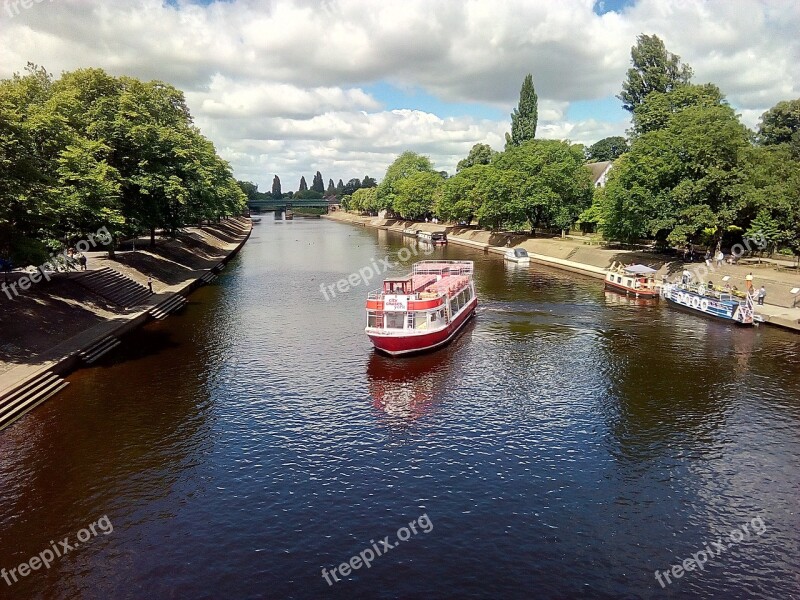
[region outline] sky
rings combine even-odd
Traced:
[[[235,176],[268,192],[277,173],[284,191],[296,190],[302,175],[309,184],[318,170],[326,182],[370,176],[380,180],[393,160],[406,149],[429,156],[437,169],[454,173],[456,165],[477,142],[501,151],[524,76],[531,72],[540,103],[537,137],[563,139],[588,145],[610,135],[623,135],[631,123],[617,96],[630,64],[630,51],[640,33],[656,34],[694,70],[696,83],[712,82],[720,87],[747,126],[755,127],[762,113],[779,101],[800,98],[800,2],[796,0],[203,0],[0,0],[0,78],[22,71],[30,61],[56,75],[82,67],[100,67],[113,74],[167,82],[183,90],[196,124],[233,168]]]

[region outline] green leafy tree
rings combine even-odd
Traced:
[[[514,146],[518,146],[535,138],[538,119],[538,98],[535,91],[533,83],[532,74],[527,74],[521,87],[519,103],[511,115],[511,133],[506,133],[506,147]]]
[[[410,151],[407,151],[402,154],[389,166],[383,179],[377,188],[377,196],[378,210],[394,210],[394,203],[397,197],[398,191],[397,186],[398,182],[418,172],[435,172],[429,158]]]
[[[351,178],[344,186],[344,193],[352,195],[354,192],[362,187],[361,181],[357,178]]]
[[[632,142],[631,149],[616,162],[602,195],[602,218],[606,237],[628,241],[646,237],[677,244],[684,244],[710,232],[717,236],[736,220],[742,204],[738,185],[742,176],[740,156],[749,145],[747,131],[729,106],[720,104],[715,106],[688,106],[672,114],[664,127],[642,134]]]
[[[350,201],[349,205],[351,210],[370,213],[378,213],[377,188],[359,188],[350,197]]]
[[[595,162],[609,161],[613,161],[623,154],[628,151],[629,147],[627,140],[623,137],[619,136],[612,136],[603,139],[590,146],[586,152],[588,160]]]
[[[254,201],[259,199],[258,185],[251,182],[237,181],[238,185],[249,201]]]
[[[375,179],[365,175],[361,183],[361,187],[366,188],[378,187],[377,186],[377,182]]]
[[[667,51],[663,41],[655,35],[640,34],[637,38],[637,44],[631,48],[632,66],[627,72],[626,80],[623,82],[622,91],[618,97],[623,103],[623,107],[631,113],[652,92],[669,92],[681,85],[689,83],[693,74],[692,70],[688,65],[681,63],[680,57]]]
[[[344,186],[342,179],[340,179],[337,184],[336,189],[336,194],[338,198],[342,198],[345,195]]]
[[[428,171],[420,171],[398,180],[395,188],[396,192],[393,209],[405,219],[419,219],[431,213],[435,196],[443,181],[439,173]]]
[[[273,179],[272,188],[272,197],[275,199],[282,199],[281,183],[279,178],[276,174]]]
[[[456,169],[457,172],[475,165],[481,164],[485,165],[490,163],[495,153],[488,144],[477,143],[472,147],[467,157],[459,162]]]
[[[757,138],[762,145],[771,145],[784,143],[789,144],[796,148],[800,148],[800,99],[780,102],[763,114],[758,125]]]
[[[326,191],[326,196],[335,196],[336,194],[336,188],[332,179],[330,179],[329,182],[328,187]]]
[[[434,206],[434,213],[443,220],[469,224],[474,220],[483,202],[482,189],[482,183],[492,177],[493,166],[479,164],[462,169],[453,177],[445,180],[435,199]]]
[[[325,192],[324,182],[321,173],[317,171],[313,179],[311,190],[317,192],[321,194]]]
[[[308,191],[308,186],[304,177],[305,176],[301,176],[301,178],[298,189],[298,192],[301,192]]]
[[[509,213],[515,223],[527,222],[530,228],[538,227],[567,230],[574,224],[580,214],[591,205],[592,185],[589,171],[584,167],[583,147],[556,140],[534,140],[517,147],[509,148],[497,157],[493,164],[496,168],[514,173],[518,190],[514,195],[514,203]]]
[[[687,84],[678,87],[669,93],[657,92],[652,92],[634,109],[632,119],[634,136],[657,130],[666,127],[673,116],[688,107],[715,107],[728,104],[718,87],[712,84],[695,85]]]

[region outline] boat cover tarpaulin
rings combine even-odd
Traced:
[[[625,272],[633,274],[649,274],[656,273],[657,270],[644,265],[637,264],[625,267]]]

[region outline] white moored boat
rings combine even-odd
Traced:
[[[512,249],[508,249],[505,255],[505,260],[512,262],[523,264],[527,264],[530,263],[530,258],[527,252],[524,248],[514,248]]]

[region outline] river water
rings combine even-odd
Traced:
[[[654,302],[635,302],[603,291],[602,282],[534,265],[530,268],[508,265],[497,256],[454,245],[433,251],[430,257],[474,260],[480,307],[458,341],[438,353],[400,360],[376,356],[363,332],[365,295],[377,282],[326,299],[319,289],[370,265],[412,257],[387,273],[401,273],[424,253],[412,241],[391,233],[320,220],[275,222],[266,214],[246,245],[214,285],[198,290],[182,313],[133,333],[119,350],[92,368],[75,373],[67,390],[0,435],[0,567],[10,570],[66,539],[74,549],[8,584],[0,578],[0,598],[209,598],[800,598],[800,336],[772,328],[740,329],[696,317]],[[684,571],[673,568],[694,555],[703,567]],[[331,570],[359,555],[348,576]]]

